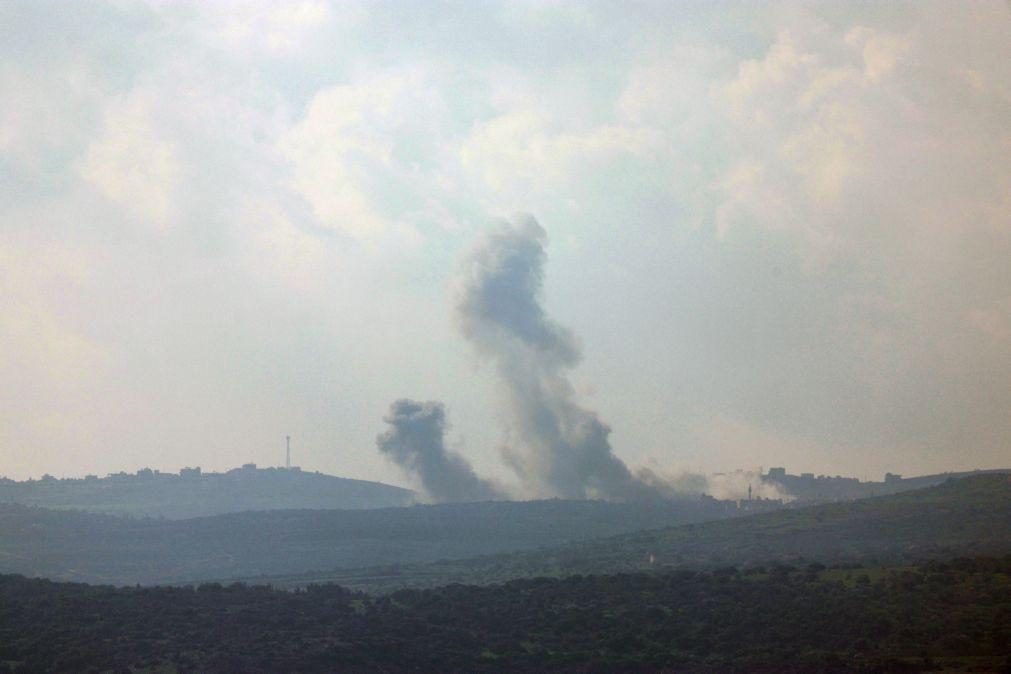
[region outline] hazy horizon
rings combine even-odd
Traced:
[[[218,468],[209,468],[201,466],[143,466],[134,470],[119,470],[106,474],[86,473],[75,473],[28,475],[22,479],[0,474],[0,479],[11,479],[19,482],[38,481],[46,475],[56,479],[79,480],[92,475],[99,478],[120,475],[135,476],[139,471],[148,470],[167,476],[179,476],[181,469],[201,468],[201,474],[223,474],[244,468],[242,463],[237,465]],[[768,465],[754,468],[731,468],[710,473],[696,473],[685,470],[681,477],[708,477],[741,474],[754,475],[753,470],[761,469],[765,476],[770,468],[783,467],[789,475],[797,476],[808,473],[816,477],[835,478],[859,477],[851,474],[834,474],[795,470],[789,466]],[[1009,469],[1009,464],[992,468],[974,468],[945,471],[930,474],[912,473],[900,474],[902,478],[917,478],[935,474],[972,472],[977,471],[1001,471]],[[418,485],[412,485],[410,480],[404,477],[398,477],[393,480],[368,480],[364,478],[351,478],[365,481],[378,482],[391,486],[418,491]],[[328,475],[332,477],[347,478],[346,475],[328,473],[312,467],[296,466],[299,471]],[[275,469],[280,470],[286,469],[283,460],[276,464],[255,464],[257,470]],[[862,482],[884,482],[884,475],[878,476],[871,475],[859,478]],[[422,499],[421,503],[464,503],[468,502],[449,500],[443,501]],[[516,500],[507,495],[491,496],[488,500]],[[762,498],[779,498],[778,494],[770,494]],[[738,495],[718,497],[722,498],[737,499]],[[787,492],[783,492],[787,497],[792,496]],[[529,500],[540,500],[536,496]]]
[[[1010,466],[1011,444],[1011,9],[1006,2],[781,3],[689,2],[188,2],[92,0],[74,3],[6,2],[0,10],[0,370],[0,475],[18,479],[199,466],[217,472],[248,463],[283,467],[286,435],[292,436],[292,463],[306,470],[417,488],[376,445],[395,400],[439,402],[439,449],[471,466],[475,493],[573,494],[586,487],[545,456],[562,456],[576,441],[556,442],[539,426],[543,408],[596,431],[599,464],[612,471],[611,494],[629,486],[620,466],[664,475],[769,468],[880,480],[886,471],[915,475]],[[491,321],[479,305],[461,310],[461,291],[490,292],[479,254],[503,222],[538,222],[536,262],[518,282],[523,306]],[[530,341],[518,357],[495,331],[505,325]],[[524,408],[526,395],[546,399],[542,407]]]

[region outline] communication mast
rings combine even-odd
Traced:
[[[291,466],[290,455],[290,435],[286,435],[286,461],[285,468],[290,470]]]

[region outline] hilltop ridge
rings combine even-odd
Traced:
[[[200,468],[183,468],[178,474],[161,472],[146,468],[131,474],[120,472],[101,478],[93,475],[78,479],[59,479],[46,475],[41,480],[17,481],[0,479],[0,503],[10,503],[54,509],[71,509],[110,514],[179,519],[253,510],[284,509],[364,509],[404,506],[414,503],[415,495],[411,490],[381,483],[339,477],[292,468],[259,468],[251,463],[222,473],[202,472]]]

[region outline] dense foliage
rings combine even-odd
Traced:
[[[293,592],[239,584],[175,588],[118,588],[57,583],[14,576],[0,576],[0,670],[33,671],[405,671],[815,671],[923,671],[938,666],[993,671],[1007,666],[1011,635],[1011,556],[964,559],[893,568],[798,568],[782,565],[741,570],[731,567],[709,572],[676,571],[667,573],[527,579],[491,586],[453,586],[429,590],[406,590],[375,598],[327,584]]]

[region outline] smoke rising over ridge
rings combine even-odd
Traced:
[[[517,444],[502,451],[505,459],[525,483],[540,494],[574,498],[595,497],[621,499],[658,495],[664,491],[660,486],[638,479],[613,452],[608,439],[611,430],[595,413],[580,406],[566,373],[581,360],[579,348],[574,336],[547,316],[540,300],[544,274],[546,232],[532,216],[523,216],[501,223],[479,240],[462,262],[458,276],[455,313],[460,330],[482,358],[494,364],[510,414],[510,431]]]
[[[485,232],[461,259],[454,287],[454,317],[459,330],[481,359],[495,366],[499,394],[507,410],[507,445],[500,450],[505,464],[517,475],[522,485],[516,494],[507,494],[503,488],[478,476],[463,456],[445,449],[446,412],[441,402],[396,401],[384,421],[392,427],[377,438],[378,449],[421,483],[429,497],[437,501],[474,501],[514,496],[620,500],[687,497],[705,494],[724,501],[753,498],[789,500],[793,497],[776,481],[765,481],[760,471],[739,470],[708,475],[657,463],[632,470],[615,454],[609,442],[610,427],[593,411],[580,405],[568,374],[582,358],[575,334],[549,317],[541,301],[544,279],[546,232],[532,216],[519,216],[510,221],[500,221]]]
[[[427,495],[437,501],[472,501],[492,499],[503,496],[492,484],[478,477],[465,459],[444,447],[444,438],[446,424],[444,406],[437,402],[420,402],[404,399],[393,402],[384,420],[391,428],[377,437],[377,445],[381,453],[387,456],[405,471],[418,479]]]
[[[503,459],[522,481],[524,496],[626,500],[707,493],[720,498],[745,498],[753,484],[756,496],[779,498],[786,496],[763,482],[757,473],[714,476],[642,468],[633,472],[614,453],[609,441],[610,427],[594,413],[579,404],[567,374],[582,359],[575,335],[548,317],[541,302],[544,275],[546,232],[532,216],[523,216],[499,223],[479,238],[461,261],[456,280],[454,313],[458,329],[482,359],[495,365],[501,396],[508,409],[509,445],[502,450]],[[464,458],[445,449],[445,408],[440,402],[395,401],[384,421],[392,427],[376,439],[380,451],[419,481],[430,498],[439,501],[479,500],[504,497],[503,490],[478,476]]]

